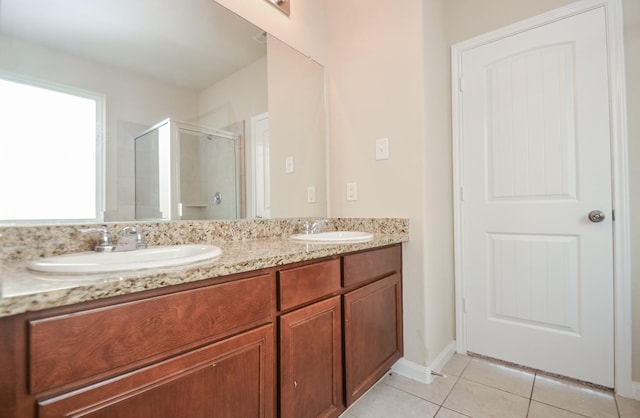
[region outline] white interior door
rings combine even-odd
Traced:
[[[462,108],[461,141],[463,200],[462,205],[462,259],[467,347],[468,351],[607,386],[613,387],[613,247],[608,77],[605,11],[601,8],[556,21],[464,52],[462,56]],[[588,214],[598,209],[606,216],[599,224],[590,220]]]

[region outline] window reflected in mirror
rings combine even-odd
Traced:
[[[15,81],[0,77],[0,189],[2,193],[2,203],[0,207],[0,218],[9,222],[45,222],[55,220],[76,221],[101,221],[102,182],[101,169],[102,165],[101,136],[103,97],[97,94],[80,91],[74,88],[32,80]]]

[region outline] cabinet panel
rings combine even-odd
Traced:
[[[345,287],[369,280],[383,277],[397,271],[401,271],[402,265],[401,245],[394,246],[350,255],[344,257],[344,269],[343,286]]]
[[[336,296],[289,313],[280,317],[280,341],[281,381],[280,386],[281,418],[295,418],[336,417],[343,410],[342,389],[341,319],[340,297]]]
[[[401,275],[397,273],[382,280],[373,283],[344,295],[344,329],[346,402],[348,406],[368,389],[390,368],[392,364],[402,356]]]
[[[30,386],[32,394],[41,391],[118,368],[191,343],[217,336],[221,337],[271,320],[272,298],[271,275],[263,275],[246,279],[113,306],[29,322]]]
[[[279,300],[279,310],[285,310],[296,306],[325,296],[340,290],[340,259],[334,259],[278,272]]]
[[[183,417],[221,418],[236,417],[256,417],[269,418],[274,415],[274,400],[273,325],[268,325],[171,359],[92,386],[39,402],[39,417],[45,418],[65,416],[94,418]]]

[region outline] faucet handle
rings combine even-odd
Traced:
[[[310,234],[312,231],[312,226],[309,221],[300,221],[300,224],[302,228],[302,233],[306,234]]]
[[[109,236],[108,232],[106,228],[88,228],[80,230],[80,233],[84,235],[94,233],[99,233],[100,237],[98,243],[94,248],[96,252],[109,252],[113,251],[114,247]]]
[[[147,245],[145,239],[144,232],[148,229],[144,228],[137,228],[136,231],[136,249],[142,249],[147,248]]]
[[[131,235],[135,235],[135,249],[140,249],[147,248],[147,244],[146,244],[144,235],[144,231],[149,230],[146,228],[132,226],[134,227],[126,227],[122,229],[121,233],[121,237],[126,239],[127,236]]]
[[[328,220],[326,219],[319,219],[312,224],[311,229],[311,233],[318,233],[322,227],[328,224]]]

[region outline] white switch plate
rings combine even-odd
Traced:
[[[349,201],[356,201],[357,199],[357,183],[353,182],[349,183],[347,183],[346,188],[346,200]]]
[[[389,142],[388,138],[380,138],[375,141],[375,152],[376,160],[382,160],[389,159]]]
[[[289,156],[285,158],[285,173],[293,173],[294,171],[294,158],[293,156]]]
[[[316,191],[315,186],[308,186],[307,189],[307,203],[315,203],[316,201]]]

